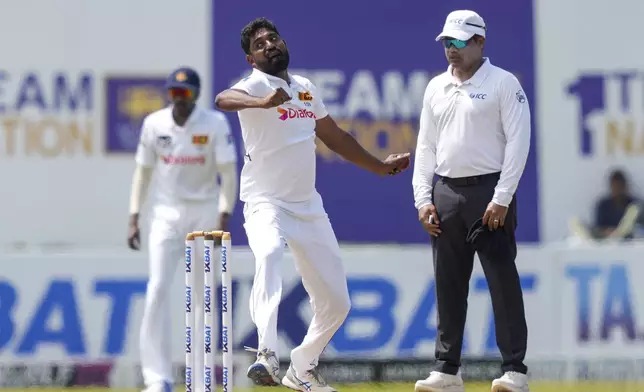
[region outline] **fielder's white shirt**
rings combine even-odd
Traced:
[[[432,203],[432,180],[435,174],[446,177],[455,178],[502,172],[492,201],[502,206],[508,206],[516,190],[528,156],[531,130],[529,103],[517,78],[509,72],[493,65],[487,60],[470,79],[461,83],[453,76],[451,67],[444,73],[434,78],[429,82],[424,95],[412,182],[416,209]]]
[[[289,74],[290,84],[280,78],[269,75],[256,69],[247,77],[230,88],[243,91],[252,96],[264,97],[281,87],[290,95],[291,101],[271,109],[246,109],[238,112],[245,149],[245,162],[241,173],[240,188],[240,199],[244,202],[285,202],[290,203],[308,201],[316,194],[315,183],[316,173],[315,134],[316,120],[326,117],[328,113],[313,84],[306,78],[296,75]]]
[[[155,166],[156,194],[156,201],[170,203],[180,203],[184,201],[198,201],[217,200],[219,196],[219,188],[217,176],[217,165],[236,163],[236,151],[229,123],[224,114],[220,112],[196,107],[183,127],[178,126],[173,119],[171,106],[149,114],[144,120],[135,159],[137,164],[148,167]]]

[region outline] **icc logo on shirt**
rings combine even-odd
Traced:
[[[283,121],[288,121],[286,120],[292,119],[299,118],[297,119],[306,118],[311,118],[315,119],[315,115],[312,111],[304,109],[297,109],[289,108],[285,109],[278,106],[277,110],[279,114],[279,119]]]

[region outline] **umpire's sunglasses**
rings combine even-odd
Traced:
[[[449,39],[445,39],[441,41],[447,50],[448,49],[452,46],[453,46],[457,49],[461,49],[466,47],[468,44],[468,40]]]

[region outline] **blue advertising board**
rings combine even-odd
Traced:
[[[350,2],[331,0],[316,4],[283,0],[278,3],[268,2],[247,2],[243,7],[233,1],[215,1],[213,7],[213,86],[215,94],[229,87],[250,71],[240,44],[240,30],[254,18],[263,16],[273,21],[286,41],[291,54],[290,70],[310,78],[321,92],[331,115],[370,151],[380,157],[397,152],[414,151],[423,90],[430,78],[444,71],[447,66],[442,47],[434,40],[440,31],[448,12],[457,9],[473,9],[482,15],[488,26],[488,40],[485,51],[491,62],[517,74],[530,101],[534,120],[535,114],[534,47],[532,2],[519,2],[510,0],[433,2],[419,0],[396,2],[382,0]],[[317,189],[321,194],[338,238],[341,242],[386,243],[427,243],[429,236],[419,225],[413,202],[410,170],[398,176],[381,178],[345,162],[321,146],[318,150]],[[516,235],[520,242],[539,242],[539,219],[535,131],[533,126],[532,148],[518,192],[519,224]],[[246,239],[242,226],[241,206],[237,205],[231,230],[238,243],[244,243]],[[228,113],[241,156],[243,149],[237,115]]]

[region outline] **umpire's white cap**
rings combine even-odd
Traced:
[[[486,36],[486,26],[482,17],[475,12],[470,10],[457,10],[450,13],[447,17],[441,34],[437,36],[436,41],[440,40],[447,37],[467,41],[475,35]]]

